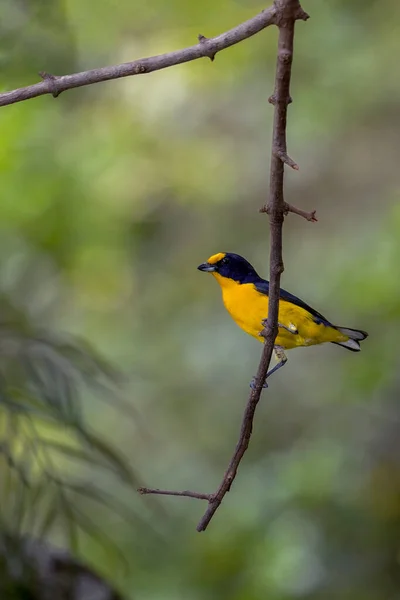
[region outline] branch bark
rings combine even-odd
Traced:
[[[310,211],[312,212],[307,212],[292,205],[285,202],[285,214],[287,214],[291,212],[300,216],[311,222],[317,222],[318,220],[316,217],[316,210]]]
[[[291,101],[290,86],[295,21],[299,19],[306,20],[308,16],[301,7],[299,0],[274,0],[274,23],[279,27],[278,47],[275,82],[275,89],[269,100],[274,106],[274,119],[270,174],[270,191],[268,204],[261,210],[269,214],[270,226],[270,277],[268,319],[265,334],[265,342],[254,386],[249,395],[242,421],[239,439],[228,467],[218,488],[214,494],[199,494],[195,492],[170,492],[166,490],[154,490],[147,488],[139,488],[142,494],[151,493],[186,496],[208,500],[208,507],[197,527],[197,531],[204,531],[207,527],[235,479],[239,465],[248,447],[252,433],[255,411],[259,401],[268,370],[278,330],[278,315],[281,275],[284,269],[282,254],[282,228],[285,214],[289,211],[301,214],[298,210],[284,202],[284,168],[286,163],[293,168],[297,164],[288,157],[286,137],[287,107]]]
[[[175,496],[186,497],[204,500],[210,501],[212,497],[212,494],[194,492],[189,490],[181,491],[162,490],[157,488],[152,488],[140,487],[137,491],[142,495],[150,494],[157,495],[162,495]]]
[[[269,26],[277,23],[277,9],[276,4],[232,29],[213,38],[207,38],[202,35],[198,36],[199,43],[193,46],[165,54],[139,59],[132,62],[90,70],[69,75],[57,76],[42,71],[39,74],[43,81],[29,86],[0,94],[0,106],[5,106],[47,94],[51,94],[55,98],[67,90],[119,78],[148,73],[176,65],[207,57],[213,60],[217,53],[254,35]]]

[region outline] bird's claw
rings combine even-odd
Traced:
[[[250,387],[253,391],[256,387],[256,377],[253,377],[251,383],[250,382]],[[264,389],[268,388],[268,385],[266,381],[265,381],[262,387]]]
[[[292,323],[291,323],[287,326],[283,324],[278,322],[278,327],[284,329],[290,333],[294,334],[298,334],[298,330],[296,326]],[[261,323],[265,329],[268,325],[268,318],[261,320]]]

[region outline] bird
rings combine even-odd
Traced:
[[[268,324],[269,282],[260,277],[252,265],[240,255],[227,252],[221,252],[213,255],[205,262],[196,267],[201,271],[211,273],[220,285],[224,305],[230,315],[240,328],[261,342],[266,342],[261,330]],[[266,379],[287,363],[286,350],[330,342],[357,353],[360,349],[360,342],[369,335],[364,331],[333,325],[327,318],[300,299],[284,289],[280,289],[278,321],[278,332],[274,345],[274,352],[278,363],[266,374]],[[252,379],[251,387],[255,386],[255,378]],[[265,380],[262,387],[268,387]]]

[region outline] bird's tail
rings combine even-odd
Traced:
[[[340,333],[349,338],[348,340],[341,342],[332,342],[348,349],[355,352],[360,351],[360,346],[359,342],[365,339],[368,335],[366,332],[343,327],[335,327]]]

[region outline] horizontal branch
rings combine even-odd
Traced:
[[[270,25],[275,24],[277,11],[274,5],[232,29],[213,38],[209,38],[199,35],[199,43],[190,47],[164,54],[140,59],[127,63],[85,71],[69,75],[57,76],[41,71],[42,82],[0,94],[0,106],[5,106],[40,96],[50,94],[56,97],[67,90],[110,80],[141,74],[149,73],[169,67],[206,57],[213,59],[217,53],[238,43],[256,34]]]
[[[284,214],[286,215],[291,212],[300,216],[311,222],[317,222],[318,220],[316,217],[316,210],[309,212],[305,211],[294,206],[284,201]],[[270,210],[268,205],[264,205],[266,206],[261,207],[259,211],[261,213],[265,213],[269,214]]]
[[[289,214],[287,213],[291,212],[300,216],[311,222],[317,222],[318,220],[316,217],[316,210],[309,212],[304,211],[286,202],[284,204],[284,214]]]
[[[183,491],[175,491],[165,490],[154,488],[141,487],[137,490],[140,495],[150,495],[148,494],[156,495],[160,495],[175,496],[186,497],[203,500],[206,500],[210,502],[212,498],[212,494],[200,493],[192,491],[187,490]]]

